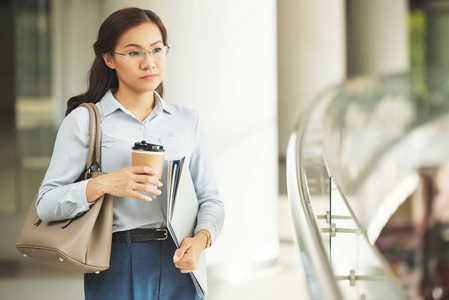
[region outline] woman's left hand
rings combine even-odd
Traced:
[[[188,273],[196,270],[200,256],[206,245],[207,239],[206,234],[198,233],[195,237],[191,238],[187,238],[182,241],[180,248],[176,250],[173,259],[176,267],[183,273]]]

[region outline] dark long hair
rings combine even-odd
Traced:
[[[88,89],[85,93],[72,97],[68,100],[66,114],[67,115],[82,103],[92,102],[97,103],[110,88],[118,88],[118,81],[116,71],[108,67],[103,60],[102,54],[110,53],[114,51],[120,37],[128,29],[139,25],[146,22],[150,22],[156,24],[161,32],[163,45],[167,45],[167,32],[165,27],[160,18],[154,12],[137,8],[125,8],[112,13],[103,23],[100,27],[97,40],[93,46],[95,54],[95,59],[90,69]],[[155,91],[162,97],[164,90],[162,81]]]

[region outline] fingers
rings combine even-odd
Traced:
[[[176,267],[180,269],[181,273],[188,273],[193,271],[196,270],[198,261],[193,254],[192,248],[191,239],[185,239],[182,243],[179,249],[176,250],[173,259],[174,262]]]
[[[151,176],[154,176],[159,174],[159,172],[155,169],[145,166],[134,166],[129,168],[134,172],[132,173],[141,174],[147,174]]]
[[[196,268],[188,268],[184,269],[180,269],[180,272],[183,273],[188,273],[192,272],[196,270]]]
[[[141,200],[149,202],[152,201],[152,198],[143,194],[133,191],[131,191],[130,194],[130,196],[138,199]]]
[[[157,196],[163,193],[157,188],[163,185],[160,181],[153,176],[158,174],[157,170],[144,166],[138,166],[136,167],[131,167],[131,171],[135,174],[134,180],[139,183],[135,186],[133,190],[143,191]],[[145,196],[137,198],[146,201],[152,201],[152,197]],[[141,193],[136,193],[139,194]]]
[[[173,258],[174,262],[178,261],[183,258],[184,255],[187,250],[190,249],[191,245],[188,240],[189,239],[185,239],[181,244],[180,248],[176,250]]]
[[[125,196],[134,198],[145,201],[152,201],[151,196],[144,193],[148,193],[157,196],[163,193],[157,188],[162,186],[162,184],[156,177],[157,171],[151,168],[143,166],[138,166],[136,167],[130,167],[116,171],[110,173],[99,177],[102,181],[97,183],[98,189],[102,191],[103,194],[110,194],[114,196],[121,197]]]
[[[146,183],[148,183],[154,185],[158,187],[160,187],[164,184],[157,179],[151,176],[145,175],[139,174],[141,175],[136,175],[135,179],[136,179],[137,182]]]
[[[193,271],[197,269],[197,261],[189,254],[185,254],[182,259],[179,260],[175,262],[175,266],[183,273],[188,273]]]
[[[132,190],[136,190],[146,192],[155,195],[161,195],[162,192],[154,186],[145,184],[136,184],[134,189]]]
[[[190,253],[186,253],[183,257],[183,258],[175,262],[175,266],[179,269],[181,273],[188,273],[193,271],[197,269],[197,261]]]

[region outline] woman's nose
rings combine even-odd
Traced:
[[[154,68],[155,65],[155,61],[153,57],[152,57],[150,52],[146,52],[142,61],[142,63],[141,65],[143,69],[150,68]]]

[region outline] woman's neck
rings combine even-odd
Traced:
[[[121,90],[123,89],[118,89],[114,95],[115,99],[127,109],[135,116],[141,121],[144,121],[149,114],[151,113],[154,108],[155,104],[154,95],[153,91],[138,94],[127,91]]]

